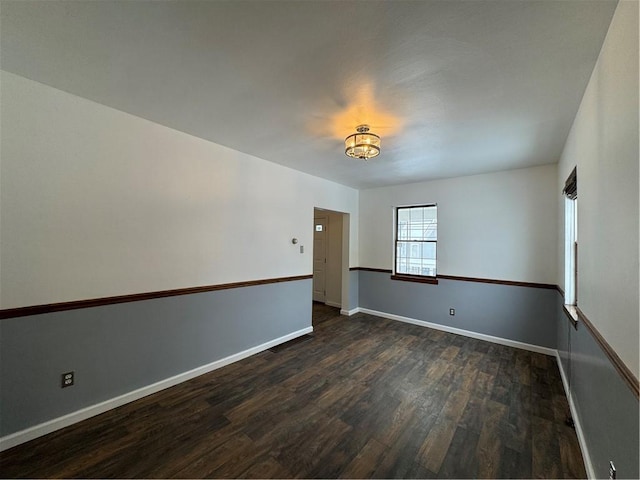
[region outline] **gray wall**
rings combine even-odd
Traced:
[[[565,373],[567,381],[570,381],[569,371],[570,373],[569,356],[571,346],[570,342],[572,335],[575,335],[575,329],[563,310],[564,298],[559,292],[556,296],[557,314],[557,348],[561,363],[562,368]]]
[[[618,478],[640,478],[639,463],[639,421],[638,400],[623,380],[604,352],[584,325],[580,322],[576,331],[573,327],[565,328],[569,323],[561,310],[562,299],[560,302],[558,349],[562,360],[562,367],[568,379],[570,374],[571,392],[579,421],[583,430],[592,464],[597,478],[608,478],[608,465],[610,460],[615,463]],[[570,370],[568,362],[563,360],[569,356],[569,348],[571,352]]]
[[[359,271],[359,307],[366,308],[512,340],[550,348],[556,348],[557,329],[557,291],[549,289],[439,279],[438,285],[392,280],[389,273]],[[449,316],[449,308],[456,308],[456,316]]]
[[[351,310],[359,307],[359,271],[355,270],[350,270],[349,275],[349,300],[348,309]]]
[[[0,324],[0,435],[4,436],[115,397],[311,326],[311,280],[293,281],[217,291],[2,320]],[[75,386],[64,389],[60,389],[60,373],[75,370]]]

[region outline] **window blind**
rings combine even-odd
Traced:
[[[563,190],[563,194],[574,201],[577,197],[577,174],[575,166],[573,170],[565,182],[565,186]]]

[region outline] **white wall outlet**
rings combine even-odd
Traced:
[[[69,387],[74,385],[74,373],[72,370],[71,372],[67,372],[62,374],[61,377],[61,388],[64,388]]]
[[[449,315],[451,316],[455,316],[455,310],[454,308],[450,308],[449,311]]]

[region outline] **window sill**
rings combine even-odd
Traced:
[[[435,277],[414,276],[410,275],[399,275],[395,274],[397,275],[392,275],[389,277],[393,280],[407,281],[411,282],[431,284],[437,285],[439,280]]]
[[[563,306],[563,310],[566,315],[571,322],[575,330],[576,328],[577,331],[579,317],[578,316],[577,309],[575,305],[565,304]]]

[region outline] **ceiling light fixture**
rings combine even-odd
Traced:
[[[350,157],[366,160],[377,156],[380,152],[380,146],[381,142],[379,136],[369,132],[369,125],[361,125],[356,128],[357,133],[348,136],[345,140],[345,154]]]

